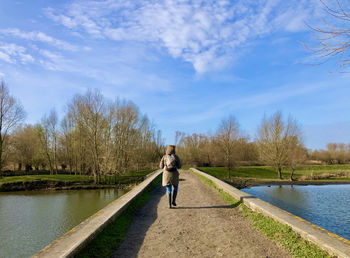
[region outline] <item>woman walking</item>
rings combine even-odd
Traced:
[[[166,154],[162,157],[160,164],[160,168],[163,169],[162,185],[166,187],[166,194],[168,195],[169,203],[169,208],[173,207],[171,205],[176,206],[176,199],[178,191],[179,178],[179,174],[178,169],[182,168],[181,167],[181,163],[179,158],[175,153],[175,146],[173,145],[169,145],[166,150]],[[173,188],[173,197],[171,200],[172,186]]]

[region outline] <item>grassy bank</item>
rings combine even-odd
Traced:
[[[70,187],[80,188],[91,187],[94,185],[92,176],[78,175],[64,175],[60,174],[56,175],[48,175],[34,175],[12,176],[4,177],[0,178],[0,191],[18,191],[22,190],[51,189],[58,189]],[[144,180],[145,176],[155,170],[142,170],[127,173],[122,175],[107,175],[101,177],[101,184],[95,187],[107,186],[111,185],[112,186],[117,185],[121,186],[125,185],[136,184]]]
[[[248,217],[252,220],[253,224],[261,233],[265,235],[272,240],[283,246],[287,250],[288,250],[293,257],[333,257],[325,251],[321,249],[317,246],[305,240],[297,233],[293,231],[291,227],[282,224],[270,218],[265,216],[260,213],[255,212],[251,210],[242,203],[223,191],[223,190],[219,188],[210,180],[196,173],[193,173],[197,176],[205,183],[210,186],[215,188],[220,194],[223,199],[233,206],[239,208],[243,215]]]
[[[29,182],[41,180],[48,180],[62,182],[71,182],[88,183],[93,182],[92,178],[88,176],[84,176],[64,175],[26,175],[24,176],[18,176],[4,177],[0,179],[0,184],[8,183]]]
[[[281,180],[277,178],[277,172],[272,167],[266,166],[244,166],[240,167],[236,167],[230,171],[230,178],[227,177],[228,168],[220,167],[199,167],[200,170],[222,180],[229,182],[235,186],[241,188],[253,185],[268,184],[281,184],[290,183],[289,177],[290,175],[289,171],[283,171],[282,174],[283,179]],[[303,166],[296,170],[294,174],[295,181],[293,181],[293,184],[304,184],[313,183],[317,184],[350,182],[350,177],[339,177],[347,174],[350,175],[350,165],[310,165],[308,166]]]
[[[112,222],[78,253],[75,257],[83,258],[88,257],[112,257],[113,254],[117,249],[126,235],[128,231],[130,225],[132,221],[133,214],[141,208],[151,197],[150,192],[156,187],[160,185],[161,179],[161,174],[147,187],[143,194],[136,198],[120,216]]]

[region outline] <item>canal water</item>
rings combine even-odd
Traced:
[[[243,189],[241,190],[255,196],[278,207],[296,215],[312,223],[321,227],[342,237],[350,240],[350,184],[346,185],[324,185],[292,186],[287,185],[279,186],[260,186]]]
[[[9,258],[14,257],[18,258],[31,256],[84,220],[126,192],[124,190],[116,189],[99,189],[97,190],[80,190],[58,191],[40,191],[0,193],[0,258],[4,257]]]

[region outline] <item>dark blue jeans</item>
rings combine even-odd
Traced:
[[[166,192],[169,196],[171,194],[172,190],[172,185],[167,185],[166,188]],[[177,193],[178,189],[178,186],[173,186],[174,190],[174,193],[176,191]]]

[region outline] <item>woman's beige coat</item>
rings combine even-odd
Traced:
[[[169,184],[177,186],[179,183],[179,174],[178,170],[172,171],[171,172],[166,170],[164,168],[166,164],[165,162],[166,156],[167,155],[175,154],[176,162],[176,167],[177,169],[181,168],[181,162],[179,158],[175,153],[175,151],[171,150],[167,150],[165,155],[162,158],[159,166],[162,170],[163,168],[162,185],[164,186],[171,185]]]

